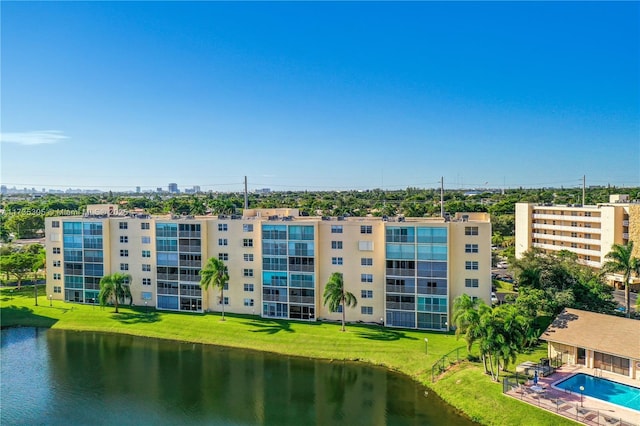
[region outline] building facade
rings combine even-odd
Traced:
[[[630,241],[636,241],[633,255],[640,258],[640,203],[630,202],[627,195],[611,195],[609,203],[594,205],[562,205],[523,203],[516,203],[516,228],[515,251],[516,257],[520,258],[525,251],[535,248],[551,253],[567,250],[576,254],[580,263],[599,270],[606,261],[605,256],[610,252],[613,244],[626,244]],[[621,280],[621,277],[611,276],[613,280]]]
[[[313,321],[318,320],[340,320],[341,312],[329,312],[321,300],[325,284],[335,271],[343,274],[346,289],[356,296],[359,304],[345,313],[348,321],[376,322],[395,327],[441,330],[449,328],[453,298],[465,293],[490,303],[491,282],[490,271],[491,226],[488,213],[459,214],[450,219],[434,218],[314,217],[299,216],[297,209],[267,209],[247,210],[241,215],[197,217],[190,216],[174,217],[124,213],[114,205],[88,206],[86,215],[49,218],[45,220],[47,260],[47,291],[54,299],[85,303],[96,303],[100,279],[103,275],[120,272],[131,274],[132,303],[176,311],[220,311],[224,302],[226,312],[259,315],[264,317]],[[230,280],[223,299],[219,290],[202,291],[199,272],[210,256],[224,260],[229,270]]]

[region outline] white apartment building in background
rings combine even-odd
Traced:
[[[578,257],[578,262],[599,270],[606,261],[605,257],[611,250],[613,244],[626,244],[630,241],[634,241],[634,255],[640,258],[640,202],[630,201],[628,195],[610,195],[610,202],[593,205],[565,205],[522,203],[516,203],[516,226],[515,249],[516,258],[521,258],[523,253],[535,247],[549,253],[565,250],[575,253]],[[623,277],[612,275],[611,280],[621,282]]]
[[[130,273],[133,303],[174,311],[220,311],[224,302],[226,312],[259,315],[263,317],[313,321],[321,319],[340,320],[341,312],[329,312],[322,300],[325,284],[333,272],[343,273],[345,288],[357,297],[357,308],[347,308],[346,320],[382,323],[386,326],[436,330],[446,330],[450,325],[453,298],[465,293],[490,303],[491,283],[491,226],[488,213],[459,214],[451,218],[308,217],[299,215],[298,209],[247,209],[242,215],[210,216],[154,216],[124,213],[114,205],[88,205],[86,215],[46,218],[47,291],[54,299],[83,303],[96,303],[101,276],[117,272]],[[209,257],[218,257],[229,267],[230,282],[222,300],[218,290],[201,291],[199,273]]]

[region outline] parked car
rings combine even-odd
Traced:
[[[498,303],[498,299],[496,294],[495,292],[491,292],[491,296],[490,299],[492,304],[494,304]]]

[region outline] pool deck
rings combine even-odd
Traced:
[[[539,377],[538,385],[545,390],[537,392],[531,390],[532,383],[511,389],[505,394],[530,404],[582,423],[592,425],[630,426],[635,425],[640,426],[640,411],[629,409],[594,398],[583,396],[581,405],[581,395],[555,388],[551,385],[577,373],[583,373],[608,379],[616,382],[638,387],[639,383],[629,378],[604,371],[596,370],[579,366],[563,366],[547,377]]]

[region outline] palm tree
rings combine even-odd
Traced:
[[[324,301],[324,305],[329,307],[330,311],[334,312],[338,311],[339,307],[342,306],[342,326],[341,331],[345,332],[345,311],[347,307],[353,307],[357,306],[357,299],[353,294],[344,290],[343,273],[336,272],[331,275],[325,287],[323,295]]]
[[[100,281],[100,291],[98,296],[101,306],[106,306],[109,300],[113,300],[115,308],[115,312],[118,313],[118,305],[119,299],[123,300],[126,297],[131,297],[130,289],[129,286],[131,281],[131,277],[129,274],[117,273],[104,276]]]
[[[623,276],[623,282],[625,286],[625,304],[627,317],[630,317],[630,290],[629,281],[632,274],[640,275],[640,259],[632,256],[633,246],[633,241],[629,241],[626,245],[618,244],[614,244],[610,252],[605,257],[606,261],[603,266],[602,271],[610,273],[621,273]]]
[[[228,269],[222,260],[213,257],[208,259],[207,263],[200,273],[201,276],[200,285],[205,291],[210,287],[216,287],[220,288],[221,292],[220,300],[222,305],[222,321],[224,321],[224,288],[229,281]]]
[[[454,299],[453,317],[453,321],[456,327],[456,339],[463,335],[467,345],[467,349],[469,353],[473,344],[477,341],[479,341],[480,354],[482,358],[485,372],[488,372],[486,360],[487,351],[484,350],[483,339],[483,330],[481,327],[481,318],[492,310],[484,301],[477,299],[472,299],[468,294],[463,294]]]

